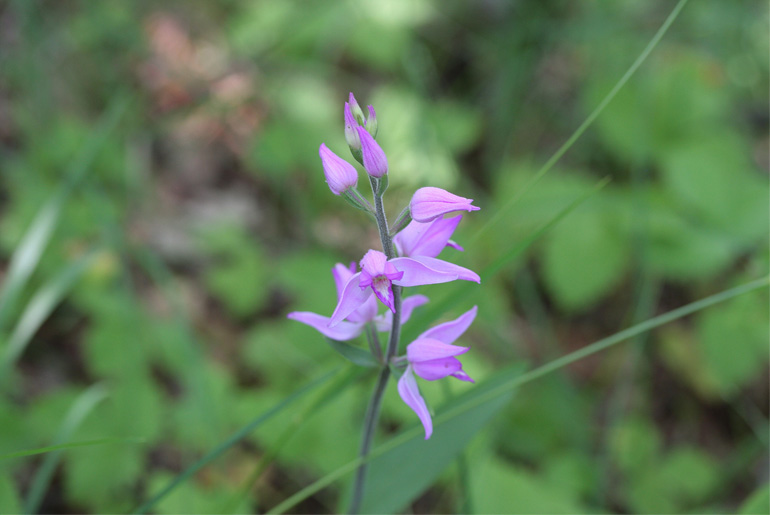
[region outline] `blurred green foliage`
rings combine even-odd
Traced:
[[[0,375],[0,455],[54,444],[79,397],[96,383],[108,393],[73,429],[69,441],[130,437],[142,439],[61,450],[52,479],[43,475],[45,454],[0,461],[0,513],[21,513],[37,483],[46,485],[38,512],[127,512],[160,490],[192,462],[313,378],[346,362],[314,330],[284,318],[290,310],[330,313],[335,299],[331,266],[356,260],[378,241],[374,226],[327,191],[317,154],[321,141],[343,156],[342,105],[349,91],[377,109],[381,142],[391,165],[387,210],[395,216],[418,186],[441,186],[476,200],[483,210],[465,218],[455,239],[467,248],[451,258],[479,270],[527,238],[606,176],[612,181],[471,294],[459,296],[449,318],[478,303],[481,314],[464,340],[474,348],[464,361],[468,374],[487,385],[511,365],[542,363],[649,317],[768,273],[768,7],[758,0],[690,2],[650,58],[553,170],[530,188],[531,177],[614,86],[672,9],[674,2],[458,1],[153,1],[0,1],[0,292],[13,281],[12,257],[45,204],[62,200],[40,259],[14,299],[0,302],[0,353],[40,292],[87,255],[94,258],[32,336],[15,365]],[[768,512],[768,294],[764,289],[681,320],[470,411],[438,430],[431,442],[412,439],[373,462],[367,510],[394,512],[565,513],[586,512]],[[372,376],[330,393],[321,389],[273,418],[154,506],[157,514],[265,511],[316,479],[355,458]],[[418,423],[391,386],[384,400],[381,442]],[[300,512],[336,512],[347,503],[347,478],[297,506]],[[420,385],[432,408],[481,395],[471,384]],[[458,291],[441,285],[420,289],[436,303]],[[486,223],[515,197],[519,199],[505,218],[486,231]]]

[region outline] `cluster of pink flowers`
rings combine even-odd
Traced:
[[[362,334],[369,323],[379,332],[391,332],[394,319],[402,324],[408,321],[414,309],[429,301],[424,295],[411,295],[396,303],[401,288],[463,280],[479,283],[480,277],[473,271],[437,258],[445,247],[463,251],[451,238],[463,215],[444,216],[461,211],[471,212],[479,209],[470,200],[435,187],[419,188],[392,228],[387,227],[384,211],[377,212],[357,189],[358,173],[354,166],[331,151],[325,144],[321,144],[319,151],[327,184],[334,195],[343,195],[356,206],[368,212],[377,220],[383,242],[383,251],[369,249],[359,262],[360,270],[352,262],[348,267],[338,262],[332,270],[337,292],[337,305],[329,317],[309,312],[291,312],[288,317],[313,327],[328,338],[341,341],[351,340]],[[397,357],[395,348],[385,355],[383,366],[406,367],[398,382],[398,392],[406,404],[415,411],[424,426],[426,440],[432,433],[431,415],[418,388],[415,376],[431,381],[451,376],[464,381],[474,382],[464,371],[457,357],[470,349],[453,344],[474,321],[477,311],[476,306],[458,318],[427,330],[407,346],[405,356]],[[369,176],[378,209],[382,210],[381,197],[387,185],[388,159],[375,139],[379,128],[373,106],[368,106],[368,117],[363,114],[352,93],[344,107],[345,138],[354,158],[361,163]],[[378,315],[380,302],[386,309]]]

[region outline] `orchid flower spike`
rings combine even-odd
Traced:
[[[371,297],[359,307],[347,316],[344,320],[333,327],[329,327],[330,318],[311,312],[292,312],[288,314],[287,318],[303,323],[317,330],[326,337],[336,340],[343,341],[350,340],[360,335],[368,322],[373,322],[379,332],[389,332],[392,324],[392,313],[388,311],[381,315],[377,315],[377,303],[375,297]],[[357,266],[352,262],[348,267],[338,262],[332,270],[337,292],[338,302],[348,280],[354,275]],[[428,302],[428,298],[423,295],[414,295],[403,299],[401,321],[402,325],[408,321],[414,309]]]
[[[400,256],[413,257],[418,256],[437,257],[444,248],[449,246],[461,251],[464,249],[450,239],[457,226],[462,218],[462,214],[451,218],[438,218],[429,223],[421,223],[413,220],[392,239]]]
[[[456,280],[466,280],[480,283],[479,275],[468,269],[435,258],[423,256],[407,257],[399,257],[388,260],[384,253],[370,249],[360,262],[361,272],[352,275],[345,285],[336,307],[330,319],[330,327],[336,326],[367,301],[373,294],[393,312],[395,312],[392,285],[407,287],[448,282]]]
[[[425,429],[425,439],[430,438],[433,429],[431,416],[426,404],[419,391],[415,375],[425,380],[432,381],[451,376],[463,381],[474,382],[463,370],[462,363],[455,357],[468,352],[469,348],[452,345],[467,329],[476,317],[478,307],[474,307],[456,319],[439,325],[425,332],[407,346],[407,368],[398,382],[398,391],[403,401],[417,414]]]
[[[332,152],[325,144],[321,144],[319,151],[319,155],[321,159],[327,183],[332,192],[336,195],[340,195],[350,188],[354,188],[357,184],[358,174],[355,168],[349,163]]]
[[[387,158],[384,152],[374,139],[372,135],[363,127],[356,127],[361,144],[361,148],[363,155],[363,164],[368,174],[373,177],[380,178],[388,173],[388,163]]]
[[[448,213],[461,210],[470,212],[481,209],[471,204],[473,200],[461,197],[439,188],[433,187],[424,187],[417,190],[412,197],[410,204],[410,212],[413,220],[424,223],[429,222]]]

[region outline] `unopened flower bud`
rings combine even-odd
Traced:
[[[352,92],[349,95],[349,103],[352,114],[358,125],[364,126],[365,122],[365,117],[363,112],[356,100]]]
[[[345,138],[352,152],[353,151],[361,150],[361,143],[356,128],[358,124],[352,114],[350,105],[347,101],[344,106]]]
[[[330,150],[325,144],[321,144],[319,151],[319,155],[321,159],[327,184],[335,195],[340,195],[350,188],[357,186],[358,173],[353,166]]]
[[[372,137],[376,138],[378,127],[375,110],[374,110],[373,106],[369,105],[368,107],[369,115],[366,121],[365,126],[367,130],[372,136]]]
[[[361,141],[363,157],[363,163],[366,170],[369,175],[376,178],[380,178],[387,174],[388,170],[388,163],[387,158],[384,152],[371,135],[364,127],[358,127],[357,131]]]

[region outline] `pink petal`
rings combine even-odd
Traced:
[[[421,362],[441,359],[456,356],[468,352],[469,348],[447,344],[435,339],[427,338],[419,338],[407,346],[407,359],[412,364]]]
[[[396,245],[399,255],[409,257],[420,256],[437,257],[443,249],[447,246],[454,231],[461,220],[462,215],[447,219],[439,218],[430,223],[421,223],[413,220],[408,226],[397,234],[393,240]]]
[[[390,261],[397,270],[405,272],[401,279],[393,281],[393,283],[402,286],[413,286],[443,283],[460,279],[480,282],[478,275],[467,269],[438,259],[420,256],[408,258],[406,257],[395,258]]]
[[[468,212],[480,209],[472,204],[472,199],[469,199],[455,195],[445,190],[434,187],[425,187],[417,190],[414,194],[410,203],[410,210],[412,218],[419,222],[429,222],[445,214],[457,211],[463,210]]]
[[[333,314],[332,315],[329,322],[330,327],[333,327],[342,321],[363,304],[372,295],[372,290],[368,288],[362,290],[359,285],[361,274],[360,272],[355,274],[350,278],[345,286],[342,294]]]
[[[429,381],[438,380],[454,374],[462,370],[462,365],[458,359],[453,357],[445,358],[416,363],[412,363],[415,374],[421,378]]]
[[[338,263],[333,267],[332,272],[337,292],[337,299],[339,300],[345,285],[356,271],[356,267],[354,262],[351,262],[349,266],[345,267],[342,263]]]
[[[451,239],[447,241],[447,246],[451,247],[459,251],[464,251],[464,248],[452,240]]]
[[[480,276],[471,270],[440,259],[423,256],[417,256],[412,258],[410,258],[436,271],[451,274],[456,274],[460,280],[465,280],[480,283]]]
[[[377,299],[373,296],[369,296],[362,306],[358,308],[347,317],[346,320],[358,323],[365,323],[373,320],[376,318],[378,309]]]
[[[409,297],[404,298],[402,302],[401,321],[402,325],[408,321],[414,309],[428,302],[429,300],[425,295],[414,295]],[[387,310],[384,314],[375,318],[375,323],[378,331],[382,332],[386,332],[391,329],[393,313]]]
[[[462,370],[460,370],[450,375],[460,380],[472,383],[476,382]]]
[[[364,324],[343,321],[333,327],[328,326],[330,319],[312,312],[292,312],[287,315],[287,318],[303,323],[314,328],[324,335],[335,340],[346,341],[354,338],[362,333]]]
[[[387,257],[384,253],[376,250],[370,249],[361,260],[360,263],[361,268],[373,277],[385,274],[386,271]]]
[[[425,402],[421,395],[412,371],[411,366],[408,366],[404,373],[399,380],[397,386],[399,394],[404,402],[416,413],[423,425],[425,430],[425,440],[429,439],[433,431],[432,421]]]
[[[468,328],[474,320],[477,314],[477,306],[475,306],[453,321],[446,322],[438,325],[426,331],[419,336],[418,339],[427,338],[438,340],[446,344],[450,344],[457,340]]]

